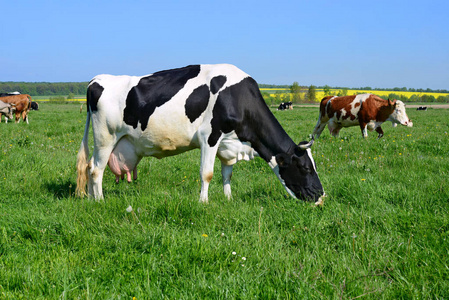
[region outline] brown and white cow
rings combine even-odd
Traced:
[[[385,100],[373,94],[359,94],[361,95],[344,96],[340,97],[334,96],[329,96],[322,99],[320,106],[319,118],[313,133],[313,138],[319,138],[327,123],[329,131],[334,137],[338,136],[339,132],[343,127],[360,126],[364,138],[367,137],[367,129],[371,131],[376,130],[379,139],[383,136],[383,132],[381,128],[381,124],[386,121],[391,121],[395,127],[398,123],[412,128],[413,124],[406,114],[405,106],[403,102],[399,100]]]
[[[20,115],[22,115],[22,119],[28,123],[28,119],[27,117],[28,113],[31,108],[31,96],[27,94],[20,94],[18,95],[14,95],[2,97],[0,99],[2,101],[5,103],[14,104],[16,109],[14,113],[15,115],[15,121],[17,124],[20,120]]]
[[[8,118],[12,118],[12,114],[14,113],[15,109],[15,105],[13,104],[5,103],[0,100],[0,123],[1,121],[1,116],[5,115],[5,123],[7,123]]]

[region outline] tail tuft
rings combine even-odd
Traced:
[[[87,162],[89,154],[88,143],[88,136],[90,121],[90,114],[88,110],[87,115],[86,124],[83,139],[79,151],[77,155],[77,178],[76,195],[81,198],[87,195],[86,190],[86,185],[89,179],[88,174],[88,162]]]

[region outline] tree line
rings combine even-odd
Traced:
[[[304,103],[315,103],[320,101],[322,99],[317,99],[317,89],[324,91],[324,96],[344,96],[348,95],[349,88],[335,87],[331,87],[327,85],[321,87],[317,87],[313,85],[309,86],[301,86],[295,81],[293,84],[283,91],[280,91],[273,93],[262,91],[262,95],[265,101],[268,105],[276,105],[283,102]],[[378,95],[384,99],[397,99],[406,102],[426,102],[449,103],[449,95],[439,95],[438,97],[428,94],[420,94],[423,93],[449,93],[447,90],[413,89],[402,88],[400,89],[395,89],[387,95]],[[364,90],[372,92],[379,91],[390,91],[392,90],[378,89],[372,89],[368,87],[356,89],[359,90]],[[398,91],[416,92],[419,94],[412,94],[410,97],[402,94],[394,93]],[[275,88],[274,86],[268,87],[270,85],[263,85],[265,86],[260,88]],[[279,89],[283,89],[283,86],[278,86]]]
[[[23,94],[29,94],[33,96],[55,96],[71,98],[75,95],[85,95],[87,90],[88,82],[0,82],[0,93],[16,92],[17,91]],[[316,99],[316,90],[323,90],[325,95],[333,95],[342,96],[347,95],[348,88],[342,87],[331,87],[327,85],[317,87],[313,85],[309,86],[300,86],[297,81],[290,85],[259,84],[259,88],[269,88],[286,89],[281,93],[275,93],[273,98],[272,93],[262,92],[263,97],[268,104],[278,104],[282,102],[286,102],[291,101],[295,103],[313,103],[322,99]],[[422,93],[449,93],[448,90],[417,89],[402,87],[404,88],[394,88],[388,96],[380,96],[384,98],[397,99],[407,102],[432,102],[449,103],[449,96],[438,96],[437,98],[432,95],[421,95],[414,94],[409,97],[393,93],[403,91]],[[363,87],[358,90],[380,91],[384,91],[387,89],[373,89],[370,87]]]
[[[28,94],[32,96],[59,96],[72,94],[73,95],[85,95],[87,90],[88,82],[59,82],[55,83],[45,82],[0,82],[0,92],[5,93],[15,92],[17,91],[23,94]]]

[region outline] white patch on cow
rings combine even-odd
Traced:
[[[369,131],[373,131],[374,130],[383,124],[383,122],[378,122],[374,120],[370,120],[367,124],[366,127]]]
[[[336,114],[335,115],[334,120],[338,120],[338,127],[347,127],[354,126],[359,124],[358,115],[359,112],[362,106],[364,101],[371,95],[369,94],[361,94],[356,96],[350,105],[350,115],[351,115],[356,117],[352,120],[352,118],[348,116],[347,118],[343,118],[347,113],[344,107],[341,111],[341,115],[340,119],[337,119]]]
[[[278,178],[288,193],[289,194],[293,197],[297,199],[296,195],[286,186],[285,182],[280,175],[279,171],[279,167],[274,156],[273,156],[269,162],[268,163],[271,168]]]
[[[252,148],[250,142],[241,142],[234,131],[231,132],[223,135],[223,137],[218,148],[218,155],[221,161],[227,165],[232,165],[241,160],[248,161],[254,159],[254,157],[258,156],[257,152]]]
[[[311,161],[315,172],[317,173],[316,166],[314,159],[313,160],[311,149],[309,148],[310,149],[306,149],[307,154],[309,157],[309,158]]]

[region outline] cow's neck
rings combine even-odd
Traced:
[[[209,144],[214,145],[218,140],[221,133],[228,133],[234,130],[241,142],[249,142],[254,149],[262,158],[268,162],[277,154],[282,153],[287,153],[292,154],[294,150],[295,144],[285,131],[267,106],[261,94],[257,84],[252,78],[249,77],[242,80],[239,84],[233,85],[221,91],[213,110],[213,117],[211,122],[212,128],[212,133],[209,139]]]
[[[247,120],[252,125],[248,132],[242,131],[236,134],[242,139],[247,139],[262,159],[268,162],[270,162],[274,156],[280,153],[287,153],[292,154],[296,145],[281,126],[278,121],[271,113],[267,107],[261,107],[259,114],[263,115],[260,119],[254,120]]]

